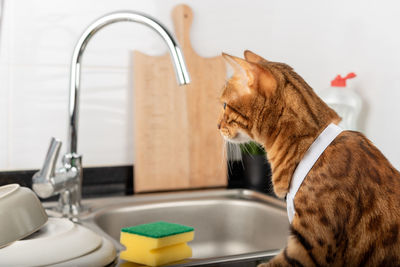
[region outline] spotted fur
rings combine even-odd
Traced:
[[[286,248],[271,261],[259,266],[400,266],[400,174],[383,155],[363,134],[353,131],[344,131],[330,144],[317,161],[305,179],[294,199],[296,213],[291,226],[291,234]],[[218,125],[222,134],[228,141],[242,143],[252,139],[263,145],[266,150],[272,169],[272,180],[276,196],[283,198],[287,194],[294,170],[313,141],[329,124],[340,122],[340,117],[319,98],[308,84],[286,64],[268,61],[249,51],[245,51],[245,59],[222,54],[234,71],[234,75],[227,81],[221,96],[223,110]]]

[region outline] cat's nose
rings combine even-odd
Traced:
[[[221,127],[221,124],[219,122],[217,125],[218,129],[222,128]]]

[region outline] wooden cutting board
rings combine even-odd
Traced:
[[[199,57],[193,49],[190,42],[190,28],[193,18],[192,10],[187,5],[177,5],[172,13],[176,36],[183,52],[189,71],[192,82],[185,86],[178,86],[169,53],[162,56],[149,56],[134,50],[134,127],[135,131],[134,138],[135,159],[134,166],[134,192],[143,192],[195,188],[216,187],[227,186],[227,174],[225,157],[223,156],[224,142],[217,128],[217,122],[221,109],[218,99],[222,87],[225,82],[226,72],[225,64],[221,56],[210,58]]]

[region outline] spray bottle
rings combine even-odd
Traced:
[[[360,113],[362,106],[362,101],[359,95],[352,89],[346,86],[346,80],[356,77],[355,73],[350,72],[346,77],[342,77],[338,74],[335,79],[331,81],[331,87],[326,90],[321,94],[321,98],[333,109],[335,110],[342,119],[339,125],[344,129],[349,130],[358,130],[357,123],[358,117]]]

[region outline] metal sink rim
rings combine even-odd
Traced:
[[[162,202],[169,202],[172,200],[176,200],[176,201],[190,198],[191,200],[204,199],[211,197],[220,197],[243,200],[249,200],[273,206],[285,210],[287,205],[282,201],[255,191],[244,189],[206,189],[208,190],[184,191],[165,192],[157,193],[140,194],[129,196],[107,197],[87,199],[83,199],[82,203],[86,210],[78,217],[82,220],[88,220],[107,210],[117,207],[128,206],[137,206],[155,204]]]
[[[173,201],[178,201],[187,199],[194,200],[201,200],[210,198],[233,199],[254,201],[261,204],[268,205],[284,210],[286,209],[285,203],[275,198],[247,189],[208,189],[204,190],[183,191],[140,194],[129,196],[108,197],[84,199],[82,203],[86,210],[78,217],[78,222],[112,241],[116,248],[118,253],[125,248],[121,244],[102,229],[96,222],[96,218],[101,215],[108,212],[126,207],[133,207],[148,206],[153,204],[166,203]],[[278,254],[280,250],[265,251],[226,256],[196,260],[187,263],[168,266],[194,266],[223,263],[252,259],[269,259]],[[45,207],[50,208],[56,204],[52,204],[46,203]]]

